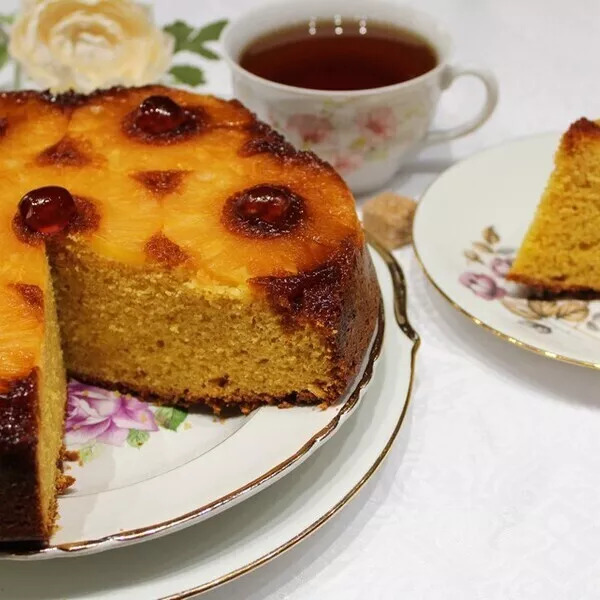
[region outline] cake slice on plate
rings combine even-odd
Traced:
[[[507,278],[511,280],[554,293],[591,291],[600,292],[600,125],[583,117],[572,124],[562,137],[555,155],[555,165],[530,227],[523,241]]]
[[[57,322],[67,372],[80,380],[126,391],[160,402],[209,405],[216,412],[231,406],[247,411],[262,404],[330,404],[339,400],[358,374],[375,332],[380,302],[377,282],[350,191],[334,170],[311,153],[298,152],[238,103],[157,86],[130,89],[116,88],[85,96],[71,94],[55,97],[32,92],[0,94],[0,257],[0,540],[47,540],[53,528],[57,491],[67,483],[60,469],[65,400],[65,381]]]

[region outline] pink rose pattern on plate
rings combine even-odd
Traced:
[[[498,285],[493,278],[483,274],[478,274],[471,272],[464,272],[459,279],[462,284],[469,288],[477,295],[487,300],[491,300],[501,298],[507,294],[506,290]]]
[[[158,431],[158,426],[148,404],[143,403],[131,396],[108,391],[97,387],[84,385],[76,381],[70,381],[68,388],[68,411],[66,425],[66,442],[72,444],[84,444],[93,440],[116,446],[122,446],[127,439],[130,430],[147,431]]]
[[[526,288],[509,282],[505,279],[510,269],[516,252],[514,248],[507,248],[500,245],[500,237],[493,226],[489,226],[482,233],[482,239],[474,242],[463,253],[471,269],[459,275],[459,282],[485,301],[499,301],[502,306],[515,316],[520,317],[519,323],[541,334],[551,334],[554,327],[573,328],[597,335],[600,331],[600,312],[591,314],[589,301],[575,299],[552,299],[536,298],[534,293]]]
[[[122,394],[71,380],[68,385],[68,395],[67,416],[65,430],[65,442],[70,446],[88,448],[98,443],[115,446],[123,446],[126,442],[130,446],[140,448],[149,438],[150,434],[159,431],[160,427],[176,432],[187,416],[187,411],[176,407],[156,406],[141,401],[130,395]]]

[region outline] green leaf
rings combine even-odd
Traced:
[[[82,465],[86,464],[96,457],[100,453],[100,449],[99,445],[94,442],[92,442],[84,446],[79,449],[79,459]]]
[[[148,440],[150,436],[147,431],[142,431],[134,429],[130,429],[127,439],[127,443],[132,447],[139,448],[145,444]]]
[[[164,27],[163,30],[171,35],[175,38],[175,42],[174,53],[186,48],[185,47],[193,31],[193,28],[181,20],[178,20]]]
[[[14,14],[0,14],[0,25],[9,25],[13,23],[15,16]]]
[[[219,39],[222,32],[228,21],[226,20],[219,20],[202,27],[194,37],[194,41],[199,43],[209,41],[216,41]]]
[[[214,60],[219,60],[220,56],[213,51],[205,47],[201,43],[197,44],[195,40],[192,40],[187,44],[185,49],[200,55],[207,59]]]
[[[168,429],[175,432],[185,420],[188,414],[187,410],[177,407],[168,407],[160,407],[156,410],[155,415],[156,420],[161,427]]]
[[[6,45],[0,45],[0,69],[2,69],[7,62],[9,57],[7,47]]]
[[[179,82],[190,86],[195,87],[205,82],[204,75],[201,69],[190,65],[176,65],[169,70],[169,73]]]

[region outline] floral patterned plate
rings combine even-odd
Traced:
[[[413,235],[415,251],[427,276],[446,299],[475,322],[511,343],[554,359],[600,369],[600,301],[585,301],[572,299],[550,300],[528,299],[528,290],[505,280],[505,276],[531,220],[553,165],[553,156],[559,140],[559,134],[544,134],[511,142],[481,152],[450,168],[433,183],[420,202],[415,218]]]
[[[68,473],[76,478],[75,485],[59,498],[59,524],[49,546],[41,550],[0,548],[0,558],[29,559],[71,556],[102,551],[170,533],[206,519],[260,491],[299,465],[336,432],[356,407],[368,387],[382,345],[384,322],[382,314],[361,371],[345,396],[336,404],[327,408],[308,406],[283,409],[269,406],[258,409],[248,415],[219,419],[204,410],[190,411],[144,403],[131,396],[109,391],[72,380],[69,384],[68,409],[65,440],[68,449],[79,451],[79,463],[70,463]],[[380,276],[385,267],[382,259],[375,256]]]

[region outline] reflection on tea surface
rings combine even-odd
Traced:
[[[433,69],[438,61],[435,49],[418,33],[366,19],[348,19],[336,17],[331,20],[315,20],[297,24],[268,33],[250,43],[241,54],[240,65],[247,70],[266,79],[283,84],[310,89],[344,91],[376,88],[403,82],[417,77]]]

